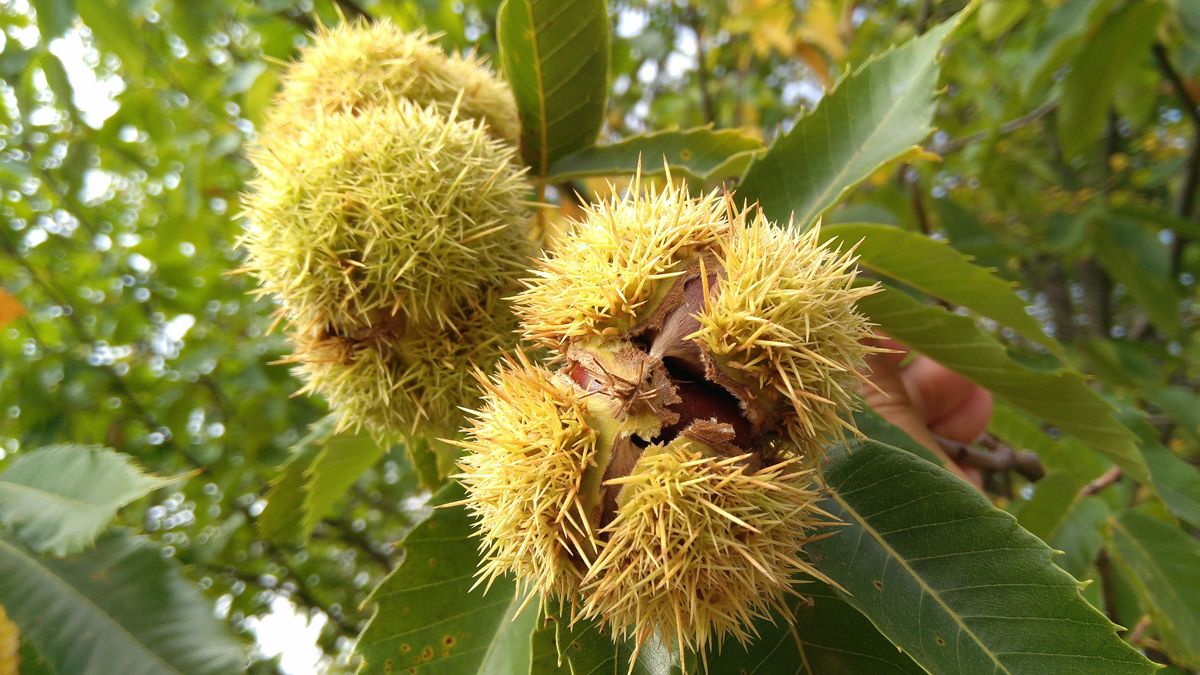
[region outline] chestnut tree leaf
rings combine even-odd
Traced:
[[[267,504],[256,521],[259,536],[277,543],[297,543],[303,539],[301,527],[308,473],[321,450],[322,443],[332,435],[337,422],[337,415],[327,415],[311,427],[308,433],[292,447],[292,455],[285,464],[280,467],[270,482],[270,488],[266,496]]]
[[[772,623],[761,622],[755,626],[759,637],[744,646],[730,639],[717,653],[708,655],[709,673],[742,673],[746,675],[853,675],[859,673],[922,673],[926,672],[881,634],[868,619],[848,604],[823,582],[798,584],[795,589],[804,596],[791,601],[794,623],[791,627],[781,618]]]
[[[487,588],[475,586],[475,572],[479,561],[478,544],[465,506],[446,506],[466,496],[460,484],[451,480],[432,498],[433,516],[414,528],[403,541],[406,552],[405,561],[376,587],[367,601],[376,603],[376,609],[358,641],[357,650],[364,660],[363,672],[413,672],[422,675],[461,675],[473,673],[506,672],[529,672],[531,635],[538,602],[525,603],[510,578],[499,578]]]
[[[1070,69],[1063,81],[1057,120],[1058,132],[1064,154],[1069,158],[1093,146],[1099,147],[1099,139],[1112,100],[1119,86],[1136,70],[1142,55],[1146,53],[1155,38],[1155,29],[1167,6],[1157,2],[1135,2],[1110,15],[1096,33],[1088,38],[1084,46],[1071,63]]]
[[[91,550],[62,559],[40,557],[20,543],[0,536],[0,605],[54,672],[78,675],[106,675],[114,673],[133,675],[222,675],[241,671],[245,664],[243,650],[214,616],[211,603],[181,575],[176,562],[146,541],[119,530],[103,536]]]
[[[521,121],[521,152],[535,177],[546,178],[552,164],[560,158],[593,144],[603,124],[608,93],[610,36],[606,2],[602,0],[505,0],[498,11],[497,28],[501,64],[513,91]]]
[[[973,4],[953,18],[902,45],[872,58],[844,79],[811,112],[797,120],[792,128],[774,141],[766,153],[753,162],[742,179],[737,196],[742,200],[759,203],[771,219],[781,224],[792,221],[795,226],[805,230],[846,193],[886,163],[910,152],[931,132],[935,105],[935,92],[940,69],[938,55],[947,38],[973,9]]]
[[[997,276],[989,269],[973,264],[969,258],[946,243],[917,233],[886,225],[870,224],[837,224],[822,227],[822,236],[827,239],[838,238],[844,249],[855,245],[860,266],[913,288],[966,308],[1012,328],[1026,338],[1057,352],[1062,348],[1044,332],[1039,324],[1026,310],[1028,304],[1017,295],[1013,284]]]
[[[47,447],[18,455],[0,476],[0,522],[14,528],[18,536],[35,551],[63,555],[76,552],[91,544],[109,525],[119,508],[179,479],[160,477],[145,473],[128,456],[104,447],[68,444]]]
[[[924,304],[902,291],[886,287],[879,292],[860,300],[859,307],[890,336],[911,348],[928,356],[986,388],[1002,399],[1081,440],[1116,463],[1138,480],[1147,481],[1148,471],[1132,432],[1119,422],[1112,408],[1089,388],[1080,374],[1065,370],[1044,371],[1027,368],[1013,359],[1001,343],[978,328],[973,319],[951,313],[941,307]]]
[[[572,180],[585,177],[634,174],[640,167],[643,175],[661,174],[664,170],[664,162],[668,164],[673,175],[703,181],[710,181],[740,175],[756,154],[764,150],[760,140],[736,130],[715,130],[710,127],[698,127],[693,129],[660,131],[630,136],[613,143],[589,147],[562,158],[553,164],[549,180],[556,181]]]
[[[540,617],[538,627],[532,636],[532,648],[531,675],[590,675],[600,673],[625,673],[629,675],[680,675],[684,672],[678,660],[655,638],[649,639],[636,654],[636,661],[630,663],[635,654],[633,641],[612,638],[609,632],[601,630],[594,621],[580,620],[572,623],[569,617],[553,611]],[[710,670],[715,673],[722,670]]]
[[[914,661],[931,672],[1153,673],[1156,667],[1116,635],[1116,626],[1082,598],[1078,581],[1051,562],[1053,551],[965,482],[904,450],[867,440],[831,448],[825,473],[828,495],[821,506],[845,523],[806,548],[820,571],[846,590],[843,597]]]

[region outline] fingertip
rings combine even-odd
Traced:
[[[992,394],[981,387],[976,387],[960,404],[930,423],[930,428],[934,433],[949,439],[963,443],[973,442],[985,431],[990,421],[994,406]]]

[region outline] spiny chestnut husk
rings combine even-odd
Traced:
[[[400,99],[407,99],[423,107],[432,105],[445,116],[484,121],[491,134],[512,144],[516,144],[520,131],[519,120],[511,90],[506,83],[496,77],[483,61],[472,55],[445,54],[424,32],[406,33],[389,20],[381,20],[373,23],[357,22],[330,28],[319,28],[312,45],[302,50],[298,61],[291,65],[282,77],[283,85],[266,123],[267,134],[290,135],[300,132],[312,120],[334,112],[354,113],[370,107],[389,104]]]
[[[241,242],[248,254],[247,268],[260,280],[262,294],[275,294],[293,318],[330,324],[336,332],[349,332],[377,325],[401,313],[419,320],[447,324],[456,309],[504,280],[515,280],[525,267],[532,251],[528,233],[528,186],[510,148],[489,137],[479,123],[446,119],[437,109],[401,101],[391,106],[366,109],[354,115],[332,114],[319,117],[297,138],[264,137],[249,156],[259,171],[243,204],[247,227]]]
[[[289,360],[306,385],[302,391],[322,394],[341,415],[342,427],[366,427],[375,434],[432,440],[439,450],[453,450],[437,442],[462,423],[458,407],[476,405],[479,394],[470,370],[475,366],[491,368],[503,352],[515,345],[515,318],[503,298],[514,292],[534,250],[529,234],[528,187],[511,147],[490,136],[481,122],[448,118],[437,109],[402,100],[391,105],[317,116],[298,136],[266,135],[250,155],[259,173],[243,203],[247,226],[240,243],[247,252],[246,270],[260,281],[259,294],[275,296],[295,350]],[[443,472],[450,467],[448,452],[440,452]]]
[[[612,380],[619,370],[657,364],[683,382],[706,388],[712,394],[736,398],[738,413],[756,436],[783,427],[795,445],[806,450],[816,441],[852,428],[845,414],[857,404],[856,388],[867,351],[861,342],[872,335],[868,321],[856,309],[856,300],[875,291],[874,287],[855,287],[857,269],[853,252],[840,252],[820,242],[819,227],[802,233],[773,226],[758,209],[737,209],[732,196],[709,195],[691,200],[683,188],[670,187],[647,191],[629,200],[613,199],[588,208],[587,216],[541,265],[515,304],[528,338],[585,367],[591,379]]]
[[[476,405],[481,393],[471,370],[491,366],[515,344],[516,318],[502,297],[507,289],[486,290],[451,314],[445,324],[413,321],[400,314],[359,330],[338,332],[325,325],[297,325],[292,332],[293,354],[285,359],[305,384],[298,394],[318,393],[326,399],[331,408],[340,412],[343,426],[367,429],[393,437],[430,442],[438,453],[440,475],[451,473],[455,451],[439,439],[453,437],[463,422],[462,407]]]
[[[753,620],[780,613],[799,573],[824,578],[804,559],[802,548],[831,517],[819,508],[816,470],[823,441],[854,427],[846,420],[872,332],[854,302],[874,289],[856,286],[854,258],[819,242],[819,233],[777,229],[756,209],[738,209],[731,198],[714,193],[693,200],[681,187],[643,190],[635,180],[632,197],[597,204],[540,266],[516,301],[525,335],[553,351],[552,370],[521,357],[507,360],[495,376],[481,378],[486,391],[483,408],[472,415],[460,474],[482,541],[481,581],[513,573],[524,587],[571,604],[574,616],[593,619],[641,643],[656,634],[682,650],[702,650],[729,635],[746,642],[753,634]]]

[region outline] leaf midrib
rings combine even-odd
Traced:
[[[84,501],[84,500],[23,483],[19,483],[7,480],[0,480],[0,489],[7,488],[14,488],[20,491],[27,491],[39,496],[53,500],[60,500],[83,507],[92,508],[104,508],[110,506],[118,508],[129,503],[133,499],[123,499],[117,502],[105,502],[101,503]]]
[[[533,0],[521,0],[526,10],[532,35],[530,39],[530,45],[533,55],[533,69],[537,86],[537,94],[539,113],[539,123],[538,133],[540,137],[539,150],[540,158],[538,170],[539,176],[544,178],[549,172],[549,149],[548,130],[549,122],[547,118],[545,89],[540,46],[538,39],[539,31],[533,9]]]
[[[130,642],[138,646],[141,650],[150,655],[151,659],[161,664],[170,672],[185,675],[162,657],[136,638],[128,629],[86,595],[62,578],[52,573],[43,566],[39,561],[0,537],[0,548],[5,549],[20,559],[27,561],[27,565],[37,574],[44,576],[50,580],[53,585],[61,586],[67,590],[69,595],[76,596],[80,602],[104,620],[116,627],[118,631],[128,637]]]
[[[997,657],[967,625],[963,619],[952,609],[943,600],[912,567],[886,540],[883,536],[861,517],[860,513],[842,498],[837,488],[831,485],[827,493],[841,506],[854,516],[855,520],[879,545],[891,558],[915,580],[924,593],[928,594],[943,610],[979,647],[992,661],[1000,672],[1012,674]]]

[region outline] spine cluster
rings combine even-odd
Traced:
[[[755,209],[742,209],[727,195],[689,196],[684,187],[644,188],[635,182],[630,198],[617,197],[589,208],[585,219],[540,263],[515,304],[526,337],[551,352],[547,366],[509,358],[494,376],[481,378],[486,392],[482,409],[473,414],[460,467],[482,540],[484,580],[512,573],[528,588],[570,603],[576,616],[594,619],[641,644],[655,634],[683,649],[703,650],[729,634],[743,642],[753,635],[752,623],[782,609],[798,575],[821,576],[801,555],[815,528],[832,520],[819,509],[815,470],[822,443],[852,427],[845,414],[853,408],[871,327],[855,309],[856,300],[874,289],[857,285],[853,256],[820,243],[818,230],[803,233],[774,227]]]
[[[283,76],[283,86],[250,158],[258,172],[244,201],[246,269],[260,281],[260,293],[276,300],[294,349],[288,360],[305,383],[302,391],[322,395],[340,415],[344,427],[365,427],[377,434],[432,441],[454,435],[462,421],[459,409],[479,400],[471,367],[490,367],[514,341],[515,318],[502,298],[514,292],[533,252],[529,234],[528,187],[511,142],[517,136],[517,118],[510,90],[473,57],[447,56],[424,35],[403,33],[389,22],[324,29]],[[444,452],[443,469],[452,466],[452,452]]]

